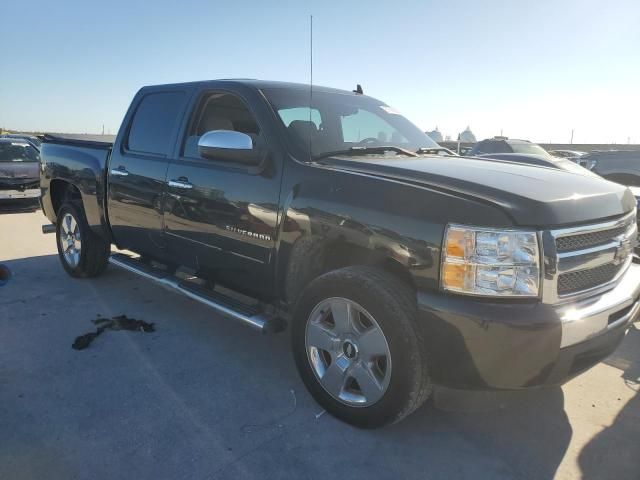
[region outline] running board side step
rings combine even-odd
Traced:
[[[214,291],[206,291],[196,285],[190,285],[183,281],[164,271],[154,268],[124,254],[112,254],[109,259],[110,264],[133,273],[166,288],[174,291],[210,307],[222,316],[244,323],[264,333],[274,333],[286,329],[286,323],[283,319],[265,314],[250,306],[241,305],[236,301]]]

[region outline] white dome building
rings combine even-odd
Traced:
[[[438,130],[438,126],[433,130],[425,133],[430,137],[430,138],[436,142],[442,142],[443,138],[442,133]]]
[[[469,126],[467,126],[467,127],[464,131],[459,134],[459,138],[460,142],[467,143],[476,143],[477,141],[475,136],[472,131],[471,131]]]

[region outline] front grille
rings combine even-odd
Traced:
[[[610,242],[617,237],[625,233],[629,226],[630,225],[625,225],[615,228],[606,230],[568,236],[558,238],[556,242],[557,252],[565,252],[578,250],[606,244]]]
[[[607,288],[618,278],[629,265],[632,248],[636,243],[637,229],[635,214],[631,213],[619,218],[600,223],[543,232],[543,238],[548,238],[553,245],[548,251],[550,255],[545,261],[545,275],[543,297],[547,304],[573,300]]]
[[[561,274],[558,278],[557,290],[559,295],[566,295],[599,286],[607,283],[614,279],[620,270],[625,265],[610,263],[595,268],[575,271]]]

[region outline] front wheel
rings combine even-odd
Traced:
[[[372,428],[399,421],[420,406],[429,397],[431,386],[427,372],[426,350],[416,320],[416,295],[404,284],[384,271],[368,267],[348,267],[325,274],[313,281],[304,291],[296,306],[292,326],[292,345],[297,368],[306,386],[314,397],[328,412],[347,422],[361,427]]]
[[[60,209],[57,215],[56,242],[60,260],[66,272],[73,277],[94,277],[99,275],[106,269],[110,252],[110,244],[106,241],[91,231],[82,208],[72,203],[66,203]]]

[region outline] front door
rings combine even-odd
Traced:
[[[209,92],[203,95],[195,107],[176,160],[170,163],[167,175],[167,197],[165,209],[165,228],[167,244],[174,257],[216,281],[251,295],[261,295],[270,290],[271,257],[275,246],[280,186],[280,166],[275,158],[264,157],[269,166],[253,167],[200,156],[197,147],[198,140],[204,133],[214,130],[231,130],[245,133],[252,137],[255,148],[266,153],[268,142],[255,117],[242,100],[234,94],[223,92]]]
[[[163,256],[164,246],[162,206],[166,186],[165,181],[171,153],[173,152],[178,129],[187,100],[185,91],[165,91],[141,95],[133,113],[130,117],[126,137],[121,139],[114,147],[108,168],[108,213],[113,234],[119,247],[129,249],[138,253],[154,256]]]

